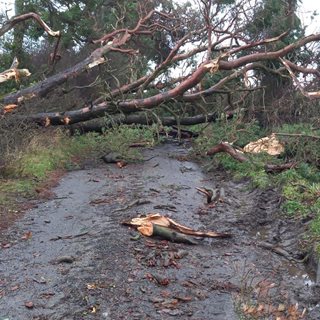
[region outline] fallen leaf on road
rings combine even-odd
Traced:
[[[192,297],[190,296],[183,296],[177,295],[173,297],[183,302],[187,302],[192,301]]]
[[[106,199],[106,198],[104,199],[95,199],[89,202],[91,203],[88,204],[93,205],[105,203],[108,204],[112,202],[114,200],[110,199]]]
[[[62,257],[58,257],[55,261],[55,263],[59,264],[62,263],[73,263],[75,260],[75,258],[71,256],[60,256]]]
[[[92,290],[97,289],[97,284],[93,283],[89,284],[91,283],[87,284],[87,288],[88,290]]]
[[[53,292],[45,292],[41,294],[40,297],[43,298],[48,299],[55,295],[55,293]]]
[[[97,312],[97,307],[96,306],[93,306],[90,308],[90,312],[94,314]]]
[[[183,315],[183,312],[182,311],[177,309],[173,310],[166,308],[167,309],[162,309],[158,312],[160,313],[164,313],[172,316],[178,316]]]
[[[23,236],[22,235],[21,239],[26,240],[28,240],[32,238],[32,232],[30,231],[26,231],[28,232],[25,232]]]
[[[11,291],[15,291],[19,289],[19,287],[20,286],[16,285],[12,287],[11,286]]]
[[[26,303],[25,301],[25,305],[24,303],[25,307],[26,307],[30,309],[31,309],[35,306],[34,305],[32,301],[27,301]]]

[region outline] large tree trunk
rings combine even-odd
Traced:
[[[284,56],[294,50],[310,42],[320,40],[320,34],[316,34],[305,37],[277,51],[250,54],[233,60],[222,60],[218,58],[200,66],[193,72],[191,76],[186,79],[174,88],[165,92],[160,93],[148,98],[125,100],[117,103],[117,107],[123,112],[131,112],[136,111],[142,108],[152,108],[160,104],[171,100],[183,95],[188,90],[196,86],[208,72],[214,72],[218,70],[230,70],[242,67],[252,62],[273,60]],[[129,40],[130,35],[126,35],[124,40],[111,45],[106,45],[97,49],[88,57],[74,66],[35,85],[4,97],[1,102],[5,104],[21,103],[24,100],[36,97],[44,97],[51,91],[68,80],[77,77],[83,72],[107,61],[103,56],[108,52],[119,47]],[[239,70],[239,75],[242,73]]]
[[[199,115],[191,117],[186,117],[178,119],[173,117],[156,117],[152,114],[144,113],[136,113],[138,114],[124,115],[118,115],[111,118],[102,118],[76,124],[70,126],[70,130],[71,134],[76,133],[97,132],[101,133],[104,129],[109,128],[115,125],[122,124],[134,124],[149,125],[155,123],[160,123],[164,126],[171,126],[179,124],[182,125],[191,125],[203,123],[208,122],[214,122],[217,118],[217,113],[212,113],[205,115]]]

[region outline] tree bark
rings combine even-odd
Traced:
[[[280,173],[280,172],[294,168],[298,165],[297,164],[296,162],[290,162],[288,163],[281,164],[277,165],[267,164],[265,166],[265,171],[268,173]]]
[[[101,133],[104,129],[109,128],[115,125],[122,124],[134,124],[149,125],[160,121],[162,125],[166,126],[170,126],[177,125],[178,123],[177,119],[173,117],[162,117],[156,118],[154,115],[145,113],[136,113],[138,114],[124,115],[119,115],[111,118],[113,119],[103,118],[72,125],[70,126],[70,130],[71,134],[78,133],[82,134],[88,132],[97,132]],[[186,117],[179,119],[180,125],[191,125],[203,123],[208,122],[213,122],[217,119],[217,115],[215,113],[211,113],[207,115],[198,115],[191,117]]]
[[[239,152],[235,149],[228,143],[224,142],[221,142],[221,143],[215,146],[208,151],[207,150],[207,155],[212,156],[218,153],[223,152],[227,153],[232,157],[240,162],[247,162],[248,160],[243,154]]]
[[[194,245],[198,244],[196,240],[193,238],[184,234],[178,232],[167,227],[161,226],[154,224],[153,225],[153,232],[152,236],[158,237],[172,242],[179,243],[185,243],[187,244]]]
[[[117,103],[117,107],[123,112],[131,112],[136,111],[142,108],[152,108],[163,103],[181,96],[188,90],[197,85],[208,72],[214,72],[218,70],[230,70],[242,67],[250,63],[261,61],[272,60],[282,57],[294,50],[301,47],[307,43],[320,40],[320,33],[305,37],[277,51],[250,54],[239,58],[233,59],[229,61],[218,58],[208,63],[203,64],[186,79],[174,88],[165,92],[160,93],[148,98],[125,100]],[[111,45],[106,45],[97,49],[88,57],[74,66],[35,85],[6,96],[2,99],[2,103],[6,104],[13,103],[19,103],[26,99],[37,97],[43,97],[52,90],[69,79],[75,78],[85,71],[105,62],[104,55],[115,48],[120,47],[130,39],[131,35],[127,33],[122,40]],[[225,52],[222,57],[227,56]],[[237,52],[242,48],[240,47]],[[255,45],[253,43],[251,47]]]

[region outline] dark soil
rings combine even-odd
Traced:
[[[0,264],[0,319],[20,320],[39,319],[202,319],[229,320],[238,319],[243,315],[252,315],[259,319],[297,319],[304,312],[304,319],[320,319],[320,290],[313,273],[300,261],[308,254],[300,237],[305,227],[303,223],[281,218],[279,214],[280,199],[277,190],[251,190],[246,182],[232,183],[223,173],[204,174],[196,163],[182,160],[188,152],[184,147],[173,144],[167,144],[145,152],[145,157],[157,156],[148,161],[129,165],[121,169],[114,164],[102,164],[94,168],[70,172],[62,178],[59,185],[54,189],[55,197],[33,209],[1,235]],[[169,216],[178,222],[194,228],[232,233],[232,239],[198,239],[199,245],[176,244],[157,239],[141,237],[137,239],[137,232],[120,224],[124,220],[149,212],[158,212]],[[205,197],[195,189],[202,186],[225,189],[224,201],[214,205],[207,205]],[[127,207],[137,199],[150,201],[150,203]],[[265,244],[277,246],[274,251]]]

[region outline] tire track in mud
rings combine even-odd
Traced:
[[[180,146],[166,144],[145,152],[146,157],[157,156],[148,162],[129,165],[121,170],[112,165],[105,165],[87,170],[74,171],[65,176],[54,190],[56,198],[40,204],[6,232],[11,246],[0,251],[0,319],[20,320],[39,319],[204,319],[229,320],[238,319],[240,302],[260,303],[268,301],[269,305],[287,306],[299,303],[300,311],[305,307],[309,308],[308,319],[318,319],[317,298],[317,286],[306,286],[310,282],[303,265],[287,259],[257,245],[260,240],[281,244],[294,256],[298,249],[296,233],[304,227],[281,219],[278,215],[279,201],[277,191],[271,189],[264,191],[256,190],[250,191],[246,182],[234,183],[221,174],[205,175],[196,163],[179,161],[175,159],[187,154],[187,150]],[[232,233],[233,239],[202,239],[197,246],[170,243],[154,239],[141,238],[133,242],[136,232],[120,225],[122,221],[140,214],[156,212],[168,215],[177,221],[192,227]],[[205,198],[194,189],[202,185],[225,189],[226,201],[210,209],[205,203]],[[151,203],[120,210],[137,199],[147,200]],[[32,233],[32,237],[24,240],[20,238],[28,232]],[[32,309],[25,306],[26,302],[32,302]],[[171,210],[161,209],[169,205]]]

